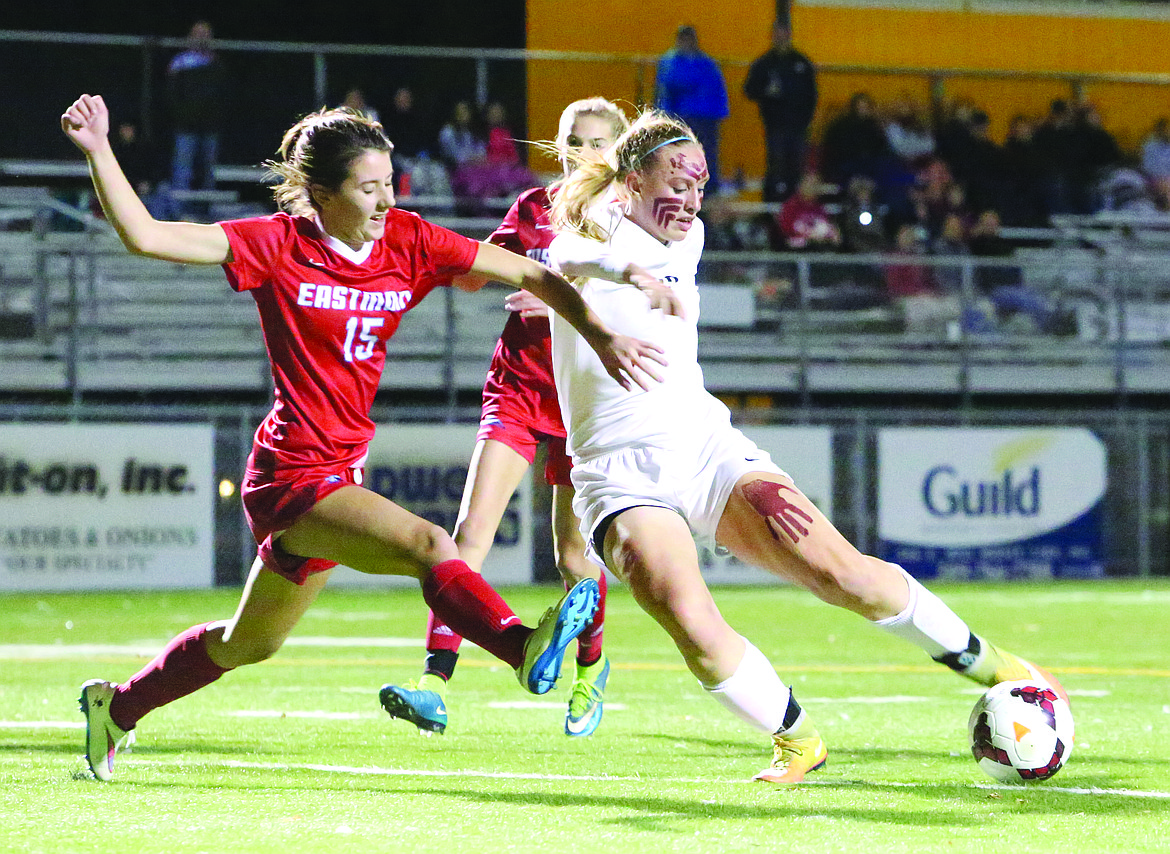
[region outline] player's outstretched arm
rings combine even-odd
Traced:
[[[489,243],[481,243],[471,269],[472,277],[460,282],[460,287],[472,291],[490,279],[524,289],[537,297],[573,326],[598,355],[610,376],[625,389],[635,384],[644,390],[649,388],[647,380],[662,381],[654,363],[666,365],[660,347],[628,336],[615,334],[604,325],[568,281],[542,264]]]
[[[128,250],[132,253],[182,263],[220,264],[230,259],[230,247],[225,233],[220,226],[155,220],[138,197],[118,163],[109,141],[109,112],[101,96],[82,95],[60,116],[63,133],[86,155],[94,187],[106,216]]]

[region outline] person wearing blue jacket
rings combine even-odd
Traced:
[[[706,190],[709,194],[718,192],[720,183],[719,152],[720,123],[729,116],[729,100],[723,75],[719,65],[713,58],[700,50],[697,33],[693,25],[682,25],[677,29],[674,47],[662,56],[657,63],[655,107],[681,119],[691,128],[702,147],[706,156],[710,177]]]

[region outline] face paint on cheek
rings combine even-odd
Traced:
[[[682,202],[676,199],[665,197],[656,198],[652,203],[652,211],[655,222],[660,227],[664,228],[668,225],[670,221],[676,218],[678,213],[682,208]]]
[[[800,507],[785,499],[781,493],[785,491],[797,493],[792,487],[763,480],[755,480],[743,487],[743,494],[749,503],[764,519],[774,539],[780,542],[782,533],[795,544],[802,538],[808,536],[814,518]]]

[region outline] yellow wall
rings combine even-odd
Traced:
[[[795,6],[792,15],[796,45],[818,64],[952,69],[956,68],[1110,74],[1170,74],[1170,21],[886,9]],[[528,0],[528,45],[529,49],[571,50],[655,57],[672,46],[674,29],[681,23],[695,24],[704,50],[719,59],[741,63],[724,65],[733,111],[723,130],[723,159],[725,172],[741,166],[753,176],[762,172],[762,134],[755,106],[740,94],[746,64],[767,48],[773,3],[760,0],[708,0],[681,13],[665,3],[598,0],[584,5],[566,0]],[[639,90],[635,63],[575,63],[536,61],[529,64],[529,131],[536,138],[551,138],[561,108],[572,99],[599,94],[633,103]],[[968,96],[992,116],[993,132],[1000,134],[1014,112],[1042,115],[1052,97],[1068,97],[1070,86],[1059,81],[966,79],[947,82],[946,94]],[[1087,96],[1101,108],[1107,126],[1128,149],[1136,146],[1158,116],[1170,113],[1170,86],[1109,84],[1086,86]],[[906,89],[925,99],[929,90],[924,79],[820,73],[819,124],[859,89],[869,90],[881,105]],[[645,67],[643,92],[652,95],[653,66]]]

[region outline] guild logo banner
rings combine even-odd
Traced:
[[[1105,446],[1091,431],[1081,428],[890,428],[879,432],[878,534],[880,539],[879,556],[898,563],[918,577],[966,578],[1093,577],[1103,575],[1102,511],[1106,482]]]

